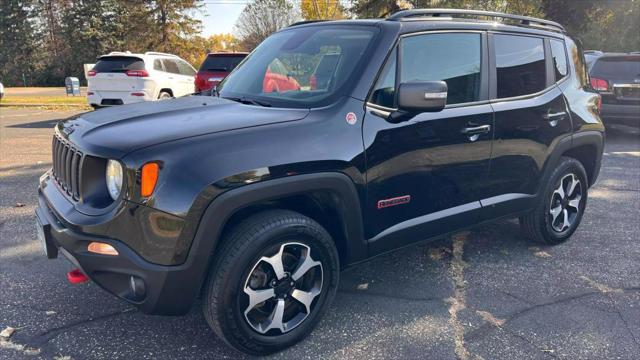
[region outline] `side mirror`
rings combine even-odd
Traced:
[[[416,81],[414,82],[400,83],[398,91],[398,106],[399,110],[409,113],[415,114],[425,112],[437,112],[443,110],[446,104],[448,87],[445,81]]]

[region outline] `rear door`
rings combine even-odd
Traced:
[[[126,92],[127,94],[131,92],[144,89],[144,79],[135,71],[145,71],[145,64],[142,58],[131,56],[105,56],[100,58],[92,69],[96,73],[88,78],[88,87],[90,91],[107,92]]]
[[[488,69],[486,51],[486,34],[482,32],[435,32],[402,36],[398,50],[394,50],[375,86],[369,100],[363,127],[363,134],[367,167],[367,181],[366,228],[372,253],[379,253],[475,223],[480,212],[480,200],[486,190],[491,150],[493,115],[488,99]],[[387,121],[387,115],[395,110],[395,94],[400,82],[443,80],[448,84],[447,107],[439,112],[417,114],[407,121],[396,124]]]
[[[495,136],[492,149],[491,171],[489,176],[490,186],[487,197],[481,200],[488,217],[504,215],[528,208],[543,184],[543,173],[549,164],[547,160],[560,140],[570,136],[572,127],[568,110],[563,94],[556,84],[556,71],[563,71],[566,75],[566,57],[563,53],[554,58],[551,54],[551,48],[548,38],[518,34],[500,33],[490,33],[490,47],[492,80],[491,87],[491,103],[495,113]],[[563,60],[563,70],[557,70],[556,65]]]

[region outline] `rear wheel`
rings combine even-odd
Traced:
[[[165,100],[173,98],[171,97],[173,96],[169,93],[165,91],[161,91],[158,98],[160,100]]]
[[[553,245],[566,241],[575,231],[580,223],[586,206],[588,189],[587,176],[584,168],[578,160],[567,157],[562,157],[559,165],[552,174],[536,208],[531,212],[520,218],[520,223],[525,235],[534,241],[544,244]]]
[[[283,349],[296,343],[308,335],[323,315],[335,294],[338,283],[339,264],[337,252],[331,237],[323,227],[313,220],[296,212],[284,210],[269,210],[246,219],[228,233],[212,267],[206,286],[204,301],[204,315],[215,333],[233,347],[244,352],[257,355],[269,354]]]

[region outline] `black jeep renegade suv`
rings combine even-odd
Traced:
[[[598,177],[605,131],[598,114],[599,96],[590,86],[580,46],[565,34],[561,25],[546,20],[496,13],[456,10],[412,10],[398,13],[385,20],[337,21],[297,24],[271,35],[208,96],[193,96],[156,103],[144,103],[87,113],[58,123],[53,138],[53,168],[40,178],[37,218],[40,236],[51,259],[62,253],[96,284],[149,314],[185,314],[201,295],[205,317],[215,332],[231,346],[251,354],[267,354],[294,344],[308,334],[325,313],[335,293],[341,269],[382,253],[498,218],[519,216],[525,236],[549,246],[567,240],[577,228],[586,207],[588,189]],[[322,82],[309,80],[327,53],[335,64]],[[274,68],[285,73],[277,80],[295,90],[265,89],[265,78],[274,79]]]

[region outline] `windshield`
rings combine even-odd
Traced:
[[[256,50],[217,87],[221,97],[250,100],[257,100],[270,105],[282,107],[309,108],[328,105],[337,98],[352,76],[357,76],[358,65],[364,60],[377,30],[373,27],[350,26],[346,27],[331,27],[320,26],[312,27],[295,28],[274,34],[260,44]]]

